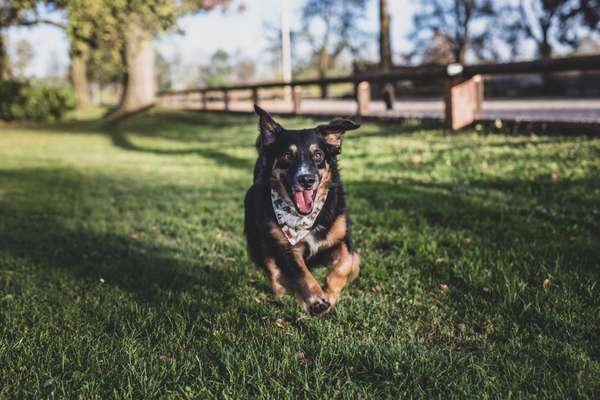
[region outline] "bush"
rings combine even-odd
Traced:
[[[0,81],[0,119],[9,121],[16,120],[30,120],[38,122],[48,122],[57,120],[62,118],[65,112],[75,107],[75,100],[72,91],[66,86],[55,85],[44,83],[34,83],[9,80],[5,81]]]

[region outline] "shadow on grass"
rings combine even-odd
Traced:
[[[170,302],[177,301],[167,292],[186,293],[196,300],[187,312],[194,314],[194,308],[212,314],[221,312],[231,296],[230,288],[236,285],[238,277],[203,263],[201,259],[191,260],[182,257],[175,248],[170,248],[117,233],[94,231],[103,223],[89,224],[78,209],[68,202],[87,201],[81,192],[95,186],[105,187],[115,183],[100,177],[84,178],[69,170],[33,169],[0,171],[0,180],[6,187],[17,188],[23,201],[15,202],[0,201],[0,252],[8,255],[14,260],[28,264],[30,262],[40,269],[37,278],[40,285],[53,285],[53,279],[45,280],[55,272],[66,273],[86,285],[97,285],[101,278],[107,285],[116,287],[131,294],[137,301],[158,309],[166,308]],[[130,187],[141,199],[144,195],[144,187]]]
[[[200,147],[181,149],[164,149],[147,147],[134,144],[126,133],[122,131],[116,131],[111,136],[112,144],[125,150],[160,155],[174,156],[179,155],[197,155],[204,158],[210,159],[225,166],[250,171],[254,168],[254,162],[249,159],[236,157],[219,150]]]
[[[358,204],[375,213],[392,213],[401,211],[409,214],[411,218],[430,227],[461,232],[469,232],[490,248],[499,249],[525,245],[523,251],[532,252],[539,259],[551,263],[558,257],[570,260],[569,264],[598,278],[600,274],[594,261],[600,258],[600,248],[594,246],[592,238],[600,237],[600,223],[589,216],[598,212],[596,203],[591,195],[584,199],[583,194],[600,190],[600,178],[590,178],[555,182],[550,179],[544,181],[528,182],[517,180],[474,180],[465,185],[429,182],[407,179],[395,183],[383,181],[346,181],[345,185],[350,203]],[[389,226],[391,231],[402,227]],[[493,197],[488,195],[492,191],[498,195]],[[357,218],[357,222],[370,223]]]
[[[416,283],[430,288],[432,297],[438,297],[443,310],[457,325],[464,322],[481,330],[490,317],[502,324],[509,321],[527,332],[569,343],[595,360],[600,360],[600,347],[595,339],[600,333],[600,328],[587,320],[600,305],[600,298],[592,294],[594,283],[600,280],[599,221],[590,219],[590,215],[598,212],[597,206],[578,203],[581,193],[600,187],[600,179],[592,178],[560,182],[537,182],[536,206],[530,207],[521,198],[526,192],[526,183],[518,181],[474,182],[474,186],[486,190],[504,191],[506,201],[473,195],[469,190],[456,190],[451,186],[423,183],[416,181],[395,184],[382,181],[346,181],[345,186],[351,208],[360,211],[351,213],[356,228],[369,231],[373,236],[386,238],[388,233],[404,232],[411,247],[402,252],[411,260],[407,264],[416,266]],[[477,351],[478,347],[507,344],[511,338],[500,328],[497,333],[489,335],[487,344],[462,342],[446,338],[440,344],[430,340],[445,338],[438,334],[423,334],[430,346],[461,351]],[[373,241],[368,252],[379,254],[382,260],[389,259],[390,265],[388,272],[392,273],[404,238]],[[445,265],[437,265],[427,245],[419,242],[420,230],[426,231],[428,241],[437,242],[436,250],[446,255]],[[558,285],[547,293],[542,287],[542,279],[552,273]],[[442,281],[450,288],[446,295],[439,296],[438,286]],[[570,320],[563,317],[577,309],[580,317]],[[362,237],[355,235],[355,240],[360,251]],[[467,235],[473,242],[466,246],[462,240]],[[351,365],[359,365],[369,360],[354,360]],[[367,273],[369,263],[363,259]]]

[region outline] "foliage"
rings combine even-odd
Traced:
[[[600,29],[600,0],[580,0],[576,11],[579,15],[583,24],[593,31],[598,32]]]
[[[576,49],[583,36],[597,29],[600,18],[600,3],[596,0],[519,0],[518,4],[504,10],[502,17],[504,27],[502,31],[505,39],[510,46],[514,57],[518,56],[523,46],[523,41],[533,41],[536,47],[538,57],[545,58],[550,57],[553,53],[555,46],[559,44]]]
[[[0,398],[235,398],[314,399],[411,398],[597,398],[600,379],[600,265],[600,140],[580,137],[513,136],[468,131],[451,135],[413,123],[402,125],[365,123],[356,134],[347,134],[341,164],[353,225],[353,238],[363,261],[361,275],[349,287],[332,313],[321,319],[305,318],[292,298],[273,304],[265,276],[247,260],[242,230],[244,190],[251,184],[257,121],[253,116],[157,111],[136,116],[113,130],[105,131],[96,123],[75,122],[35,128],[3,126],[0,153]],[[324,122],[305,119],[283,119],[284,127],[301,128]]]
[[[15,75],[20,79],[24,79],[25,75],[25,70],[32,60],[33,60],[34,54],[32,45],[26,40],[20,40],[17,44],[14,59],[11,66],[15,69]]]
[[[216,86],[228,84],[228,79],[231,74],[232,70],[230,63],[230,56],[225,50],[219,49],[212,54],[209,64],[200,68],[202,79],[205,86]]]
[[[420,7],[413,18],[413,28],[410,37],[414,44],[414,50],[410,57],[425,58],[424,62],[430,63],[465,62],[466,51],[472,51],[475,56],[480,59],[489,58],[493,59],[497,58],[494,47],[490,46],[493,29],[488,29],[487,22],[497,14],[492,0],[420,0]],[[479,28],[475,29],[478,22]]]
[[[35,121],[39,122],[48,121],[54,121],[62,118],[65,112],[75,107],[75,102],[73,94],[69,88],[45,83],[33,83],[8,80],[10,81],[0,81],[0,119],[12,121],[12,120]]]
[[[248,83],[254,75],[255,71],[255,65],[253,61],[239,53],[231,55],[224,50],[220,49],[213,53],[208,64],[200,67],[200,77],[203,85],[209,86],[216,86],[227,85],[235,83]]]
[[[157,78],[157,89],[160,91],[166,91],[172,89],[172,70],[171,65],[167,59],[161,54],[157,52],[157,56],[155,61],[156,65],[155,69]]]
[[[281,78],[282,52],[282,30],[280,25],[265,21],[263,24],[263,33],[265,37],[267,45],[264,51],[269,57],[261,57],[261,62],[269,65],[272,70],[271,76],[276,76]],[[290,29],[290,44],[292,56],[292,69],[296,72],[301,63],[300,57],[295,57],[298,44],[302,37],[302,33],[298,31]]]
[[[325,76],[328,70],[335,68],[335,64],[344,50],[349,50],[355,57],[363,50],[367,35],[361,27],[361,23],[364,19],[368,0],[306,0],[302,9],[303,36],[312,49],[311,63],[317,67],[321,76]]]

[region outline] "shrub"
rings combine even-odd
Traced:
[[[38,122],[49,122],[61,119],[65,112],[75,107],[75,100],[72,91],[67,87],[63,85],[56,85],[45,83],[33,83],[9,80],[7,81],[0,81],[0,119],[11,121],[12,120],[30,120]]]

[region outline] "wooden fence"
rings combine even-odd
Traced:
[[[522,62],[468,65],[452,64],[445,66],[401,67],[389,72],[368,73],[323,79],[296,80],[288,83],[282,82],[268,82],[243,85],[197,88],[178,91],[168,91],[159,93],[159,101],[163,104],[185,108],[192,104],[201,109],[208,109],[208,102],[219,98],[223,104],[222,110],[228,111],[231,98],[242,93],[249,94],[254,103],[259,104],[262,92],[277,89],[290,90],[293,113],[300,113],[302,105],[302,88],[308,86],[319,86],[322,98],[328,97],[328,87],[337,84],[353,84],[357,115],[368,115],[371,94],[370,85],[374,83],[384,84],[402,81],[417,81],[439,82],[445,105],[445,123],[452,129],[459,129],[471,123],[480,117],[483,108],[485,75],[546,74],[573,71],[600,71],[600,55],[591,55],[562,58],[544,59]]]

